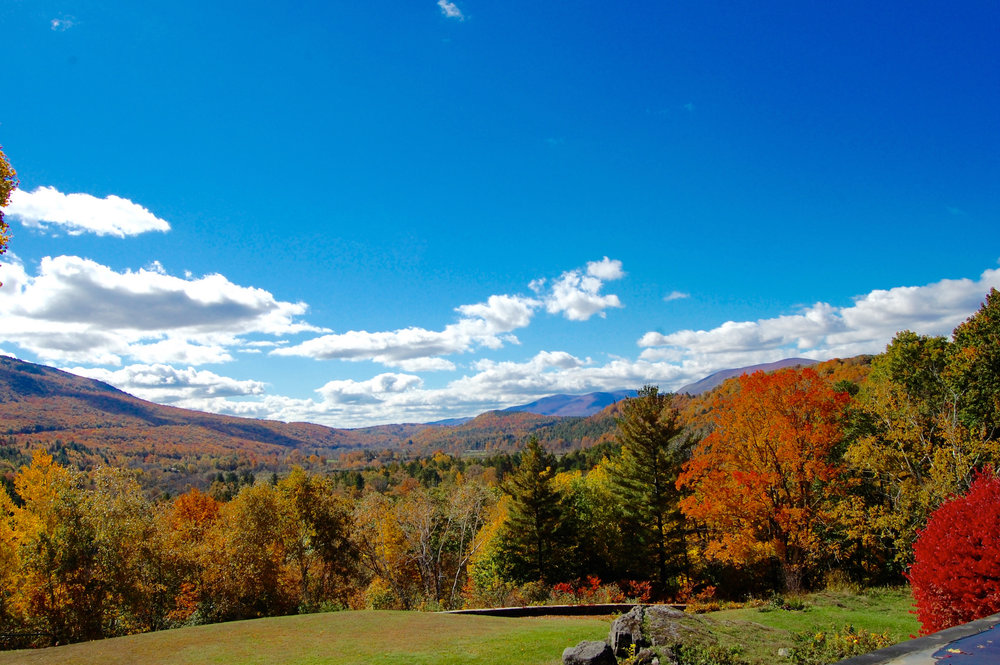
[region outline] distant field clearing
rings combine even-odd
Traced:
[[[509,618],[384,611],[352,611],[262,619],[171,630],[38,650],[0,652],[0,665],[134,665],[244,665],[446,665],[559,664],[562,650],[585,639],[606,639],[610,625],[609,620],[591,617],[553,617]]]

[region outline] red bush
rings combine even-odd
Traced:
[[[920,532],[914,546],[914,562],[908,576],[917,605],[917,613],[922,626],[921,633],[926,634],[986,616],[1000,611],[1000,482],[991,467],[978,474],[967,493],[943,504],[930,515],[926,528]]]

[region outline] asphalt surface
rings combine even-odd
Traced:
[[[867,654],[840,661],[839,665],[933,665],[937,663],[944,665],[1000,665],[1000,614],[995,614],[984,618]]]

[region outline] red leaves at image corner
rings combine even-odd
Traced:
[[[914,546],[914,562],[908,576],[917,606],[917,613],[924,635],[1000,612],[1000,480],[989,466],[978,474],[966,494],[949,500],[932,513],[925,529],[921,531]]]

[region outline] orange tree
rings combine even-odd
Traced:
[[[759,372],[739,378],[739,391],[719,397],[710,414],[715,430],[699,443],[677,481],[677,486],[690,492],[680,503],[685,516],[702,524],[708,537],[704,555],[708,559],[736,565],[751,564],[773,558],[780,563],[787,591],[801,588],[804,571],[817,558],[820,548],[819,526],[831,519],[832,500],[844,491],[838,466],[833,462],[833,449],[842,437],[842,421],[849,395],[836,391],[811,369],[789,369],[770,374]]]

